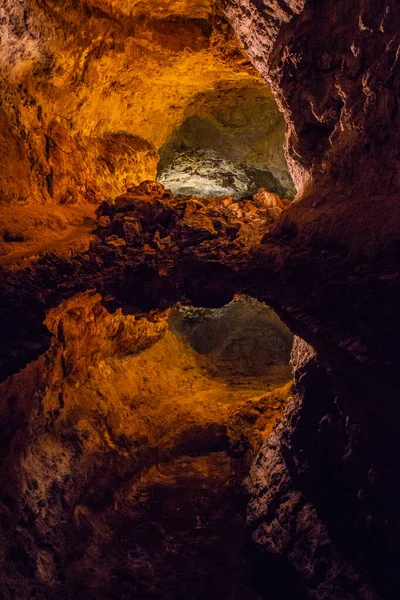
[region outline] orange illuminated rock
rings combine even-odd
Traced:
[[[271,224],[277,221],[285,207],[284,203],[278,195],[261,188],[258,193],[253,196],[253,199],[256,205],[266,209],[269,216]]]
[[[258,446],[265,426],[273,423],[290,394],[285,382],[290,375],[287,354],[274,370],[265,364],[264,377],[231,373],[210,375],[214,357],[197,353],[182,337],[168,329],[164,314],[149,314],[146,318],[106,312],[97,293],[81,293],[48,312],[46,323],[53,335],[50,349],[22,372],[0,385],[0,414],[15,444],[1,463],[0,470],[7,483],[7,499],[0,498],[0,513],[7,528],[0,528],[0,549],[6,557],[0,564],[0,576],[3,586],[12,586],[22,596],[46,600],[68,588],[79,598],[90,588],[93,598],[105,599],[115,592],[153,594],[166,599],[194,584],[210,597],[217,595],[232,600],[238,588],[247,600],[257,600],[244,547],[244,506],[241,479],[249,467],[249,456],[240,450],[243,443],[254,451]],[[231,319],[249,318],[244,300],[234,304]],[[220,575],[219,563],[228,557],[236,565],[235,574]],[[259,305],[253,327],[271,318],[269,309]],[[226,330],[216,342],[222,348],[236,339]],[[256,415],[256,433],[248,430],[249,415]],[[246,369],[246,355],[236,355],[241,369]],[[205,561],[201,555],[210,553],[219,560]],[[30,514],[29,525],[22,524],[24,515]],[[45,551],[37,539],[46,539]]]
[[[98,202],[105,198],[111,199],[144,180],[155,178],[159,149],[174,130],[180,126],[188,107],[200,93],[210,91],[220,84],[235,86],[260,85],[260,78],[249,65],[232,31],[217,11],[214,0],[168,2],[161,0],[149,3],[93,0],[77,3],[67,1],[39,3],[7,0],[2,8],[1,39],[0,73],[2,80],[0,123],[0,202],[12,204]]]

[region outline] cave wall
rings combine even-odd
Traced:
[[[223,1],[224,8],[254,65],[271,85],[288,124],[287,151],[293,175],[299,188],[327,185],[337,187],[344,194],[351,186],[369,194],[387,194],[398,190],[398,156],[395,149],[399,126],[396,97],[399,83],[397,73],[398,10],[395,3],[384,0],[372,3],[366,0],[359,0],[350,6],[345,3],[317,2],[301,0],[290,0],[282,2],[255,2]],[[364,175],[373,164],[373,174]]]
[[[398,486],[399,448],[397,439],[398,409],[397,377],[399,326],[399,257],[396,249],[400,229],[399,212],[398,97],[400,81],[398,59],[400,13],[394,1],[322,2],[311,1],[253,2],[224,1],[225,11],[254,63],[270,85],[287,120],[287,159],[299,192],[297,200],[283,215],[276,229],[264,237],[265,251],[253,276],[261,274],[275,252],[275,270],[281,276],[272,295],[290,327],[317,349],[299,342],[294,357],[296,397],[274,434],[265,443],[253,467],[248,487],[252,497],[248,514],[249,526],[262,556],[284,556],[301,576],[300,587],[308,598],[393,598],[399,595],[398,538]],[[272,286],[268,274],[264,285]]]
[[[200,92],[213,89],[217,83],[229,80],[233,83],[257,81],[259,77],[242,52],[233,33],[217,11],[214,2],[194,2],[156,3],[151,9],[138,2],[74,2],[70,0],[55,3],[44,0],[6,0],[2,8],[1,33],[2,55],[0,69],[2,80],[0,115],[0,164],[1,168],[0,193],[1,202],[11,204],[97,202],[106,198],[112,199],[127,188],[144,180],[155,178],[159,147],[181,122],[187,103]]]

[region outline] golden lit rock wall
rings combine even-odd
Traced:
[[[182,581],[202,563],[189,552],[192,532],[205,534],[201,547],[221,548],[220,556],[241,554],[241,538],[238,533],[232,542],[232,525],[238,517],[231,513],[230,500],[224,496],[219,509],[220,495],[246,471],[250,461],[290,395],[290,385],[276,386],[286,382],[291,370],[286,363],[279,378],[273,371],[270,380],[252,378],[247,385],[231,383],[229,378],[210,376],[196,352],[166,326],[166,312],[155,320],[125,316],[119,311],[111,315],[101,304],[100,294],[81,293],[48,312],[46,323],[53,335],[51,349],[25,369],[0,385],[1,471],[3,481],[7,481],[0,494],[0,515],[4,526],[0,529],[0,580],[7,591],[11,589],[20,598],[52,599],[72,589],[73,597],[111,598],[110,589],[119,591],[121,578],[115,578],[115,569],[122,566],[143,584],[139,596],[131,585],[132,597],[146,597],[155,589],[159,598],[172,598],[174,593],[164,593],[165,579],[157,561],[165,562],[170,573],[171,567],[168,561],[178,540],[189,559],[187,570],[178,572]],[[213,520],[216,510],[222,511],[221,532],[229,531],[228,540],[199,526],[198,518],[205,485],[212,488],[202,521]],[[164,533],[154,541],[154,530],[177,519],[181,519],[178,535]],[[186,496],[201,473],[202,487],[195,489],[194,527]],[[200,570],[196,580],[202,582],[214,568],[212,561]],[[155,509],[154,498],[162,484],[162,514]],[[120,524],[131,536],[125,549]],[[178,497],[173,507],[168,500],[174,489]],[[150,572],[142,567],[145,560],[153,565]],[[238,581],[240,585],[243,567],[238,567]]]
[[[2,9],[0,74],[3,80],[0,96],[0,199],[7,203],[97,201],[113,197],[145,179],[154,179],[156,174],[157,150],[181,123],[187,104],[201,92],[211,91],[218,83],[227,82],[232,86],[255,82],[258,78],[239,49],[234,35],[216,11],[213,2],[152,2],[150,10],[146,2],[87,2],[80,4],[67,0],[55,3],[45,0],[7,0]]]

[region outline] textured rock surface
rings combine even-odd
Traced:
[[[225,85],[219,84],[215,90],[200,94],[190,102],[186,110],[184,122],[168,139],[160,150],[160,161],[158,165],[158,181],[176,193],[178,189],[188,185],[185,181],[192,179],[200,169],[202,177],[192,186],[196,185],[195,191],[186,191],[202,197],[216,195],[214,191],[217,183],[224,193],[237,197],[249,196],[262,186],[283,197],[292,198],[295,193],[294,185],[288,170],[284,155],[284,145],[285,127],[283,118],[269,89],[261,83],[255,82],[251,85],[247,83],[233,87],[231,82]]]
[[[49,312],[46,323],[54,337],[48,352],[0,386],[1,403],[0,424],[2,431],[0,513],[1,591],[4,598],[74,599],[88,595],[92,598],[108,600],[127,596],[145,598],[216,598],[257,600],[260,596],[254,589],[244,527],[245,500],[241,482],[250,460],[278,416],[290,393],[290,385],[277,389],[285,377],[256,378],[250,370],[247,381],[234,385],[228,377],[210,377],[205,360],[166,327],[166,314],[148,319],[125,316],[119,311],[111,316],[101,305],[98,293],[76,295]],[[237,356],[238,363],[245,367],[246,357]],[[271,570],[271,580],[278,586],[277,575]],[[255,430],[249,431],[250,416]]]
[[[399,72],[398,57],[400,12],[395,2],[361,0],[356,3],[303,1],[269,2],[228,1],[223,3],[253,62],[271,85],[288,123],[287,158],[302,199],[285,212],[277,229],[264,239],[268,251],[273,240],[280,246],[281,274],[287,285],[278,292],[280,304],[291,313],[287,322],[318,349],[317,358],[299,350],[297,397],[273,437],[265,445],[252,472],[250,483],[253,499],[248,515],[260,550],[286,557],[300,574],[308,595],[313,598],[396,598],[400,577],[396,540],[399,536],[397,503],[399,451],[396,431],[398,399],[397,373],[399,329],[398,296],[399,262],[397,243],[400,228],[399,209],[398,114]],[[330,324],[322,316],[323,311],[330,316]]]
[[[399,15],[396,3],[390,0],[375,2],[360,0],[349,7],[344,1],[335,3],[298,0],[279,2],[264,0],[256,3],[246,0],[223,0],[224,7],[254,64],[271,85],[288,124],[287,148],[290,165],[298,187],[304,189],[315,186],[319,192],[328,187],[349,195],[349,186],[357,198],[398,192],[398,157],[395,149],[399,126],[396,99],[399,82],[397,59]],[[373,177],[364,175],[373,167]]]
[[[277,178],[269,171],[249,167],[243,163],[233,163],[214,151],[201,149],[185,149],[174,152],[171,164],[163,170],[156,180],[177,195],[192,195],[203,198],[227,195],[236,200],[250,197],[262,187],[283,197],[286,191]]]
[[[99,202],[105,198],[112,198],[144,180],[155,177],[158,158],[157,150],[181,123],[188,103],[199,94],[213,89],[218,83],[230,81],[232,85],[251,85],[260,78],[249,65],[227,23],[217,14],[214,1],[153,2],[151,9],[143,3],[119,1],[99,2],[63,0],[56,3],[46,0],[5,0],[0,10],[1,44],[0,75],[2,79],[0,118],[0,203],[48,203]]]
[[[145,184],[100,207],[98,232],[92,244],[68,254],[44,256],[30,265],[14,263],[1,270],[2,377],[14,373],[36,358],[26,369],[2,384],[3,480],[13,482],[3,501],[7,556],[14,564],[8,575],[10,597],[18,584],[28,598],[37,572],[53,574],[57,583],[60,565],[71,564],[71,575],[88,595],[105,582],[94,567],[88,590],[79,578],[81,555],[71,557],[77,545],[73,536],[56,559],[46,544],[59,547],[59,538],[51,539],[60,515],[79,505],[78,491],[83,486],[87,497],[76,519],[90,530],[90,521],[101,531],[107,498],[110,471],[126,482],[131,463],[118,463],[126,451],[126,429],[133,424],[120,418],[92,428],[98,437],[70,436],[72,420],[56,420],[67,404],[80,423],[83,394],[107,413],[105,398],[85,386],[78,395],[80,378],[86,381],[87,345],[90,359],[112,360],[114,329],[104,348],[98,349],[95,328],[81,353],[79,334],[68,351],[63,327],[56,331],[49,355],[50,333],[43,324],[47,310],[57,308],[63,300],[74,303],[76,293],[95,288],[113,317],[98,306],[101,319],[124,323],[119,309],[150,320],[145,337],[162,335],[162,311],[180,301],[210,307],[223,306],[239,291],[268,302],[294,331],[315,348],[315,352],[299,343],[295,357],[297,394],[272,436],[265,443],[251,471],[249,523],[264,560],[282,559],[299,580],[292,597],[392,600],[399,596],[398,421],[398,377],[400,326],[398,98],[400,84],[398,58],[400,13],[394,0],[345,2],[224,0],[225,11],[255,64],[270,84],[288,124],[287,160],[300,193],[296,202],[283,212],[281,202],[267,193],[240,204],[227,198],[205,200],[174,198],[157,184]],[[71,25],[64,20],[64,3],[43,3],[43,22],[28,9],[23,20],[22,4],[13,3],[19,22],[2,21],[10,35],[6,96],[19,111],[1,115],[7,147],[1,146],[11,168],[1,171],[12,201],[19,198],[22,181],[30,171],[29,152],[37,151],[31,177],[50,193],[58,184],[46,153],[59,165],[58,152],[70,152],[68,130],[56,128],[45,143],[50,120],[40,99],[46,93],[62,116],[77,109],[76,133],[100,144],[108,131],[127,144],[131,138],[119,130],[134,115],[142,125],[133,134],[151,163],[155,151],[188,115],[169,102],[195,96],[221,77],[253,80],[247,69],[234,77],[241,59],[224,23],[219,26],[228,35],[228,65],[221,70],[220,57],[227,59],[215,29],[204,46],[206,20],[191,22],[179,3],[159,5],[151,17],[137,20],[132,51],[143,73],[152,66],[160,89],[171,86],[171,93],[146,105],[149,90],[141,86],[130,113],[117,92],[85,104],[85,85],[100,86],[104,73],[122,72],[122,89],[132,89],[127,55],[117,41],[130,39],[132,21],[115,4],[83,4],[71,13]],[[255,410],[247,404],[237,407],[225,428],[243,460],[237,471],[244,472],[256,451],[281,403],[271,396]],[[32,62],[45,58],[45,25],[59,21],[67,42],[82,22],[93,26],[90,41],[83,35],[78,58],[66,52],[61,70],[44,59],[43,70],[32,71]],[[163,52],[149,54],[161,63],[148,65],[146,49],[163,47],[172,21],[164,21],[169,9],[181,34],[169,57],[176,70],[172,84]],[[123,387],[126,373],[116,365],[92,376],[103,378],[98,389],[113,383],[106,400]],[[190,481],[201,486],[202,473],[214,471],[207,459],[186,461]],[[107,551],[94,535],[83,551],[88,564],[97,565]],[[211,435],[221,474],[228,473],[218,426]],[[73,462],[77,477],[68,489],[71,455],[89,454],[93,442],[93,463]],[[51,475],[41,483],[40,496],[26,474],[38,471],[48,464]],[[161,473],[174,482],[183,463],[180,454]],[[270,578],[262,561],[259,578],[266,596]],[[50,516],[43,522],[40,501],[50,497]],[[36,140],[32,117],[47,120]],[[141,422],[133,437],[137,446],[148,430]],[[73,321],[75,312],[63,303],[60,316]],[[167,401],[165,413],[177,416],[177,434],[182,420]],[[19,533],[9,550],[7,526]],[[153,484],[144,479],[137,491],[146,495]],[[65,397],[58,381],[73,377]],[[189,77],[208,74],[199,89]],[[72,100],[63,94],[65,81],[74,88]],[[62,438],[63,432],[69,449],[52,450]],[[219,59],[215,63],[206,50],[211,43]],[[43,582],[38,593],[48,593],[50,583]],[[61,150],[53,150],[53,139],[59,139]],[[144,104],[147,111],[139,117],[138,107]],[[98,465],[103,468],[105,480],[98,476]],[[123,415],[123,401],[114,399]],[[50,409],[41,416],[43,401]],[[77,73],[74,86],[69,73]]]

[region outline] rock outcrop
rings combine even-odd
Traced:
[[[257,459],[249,484],[253,498],[248,516],[260,551],[285,556],[300,574],[309,598],[394,598],[399,594],[398,537],[397,479],[399,452],[396,430],[398,411],[396,372],[398,363],[399,315],[398,283],[400,269],[397,242],[400,230],[398,137],[399,123],[397,100],[400,84],[398,58],[400,12],[395,2],[361,0],[356,3],[303,1],[259,2],[224,0],[225,10],[254,64],[270,84],[287,122],[287,159],[299,192],[298,200],[284,213],[277,228],[263,239],[268,252],[274,243],[280,247],[281,276],[285,283],[276,293],[289,325],[318,350],[315,356],[299,345],[296,363],[297,398]]]

